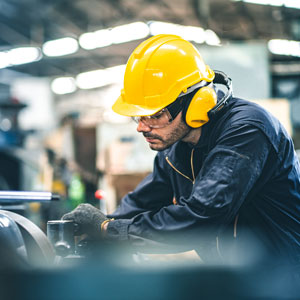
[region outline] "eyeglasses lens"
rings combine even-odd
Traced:
[[[133,117],[131,118],[137,123],[139,123],[139,121],[143,122],[145,125],[150,127],[151,128],[162,128],[168,125],[173,120],[170,114],[167,109],[164,109],[151,116]]]

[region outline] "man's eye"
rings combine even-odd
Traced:
[[[161,118],[164,114],[164,111],[161,111],[159,112],[155,115],[151,116],[152,119],[156,119],[156,120]]]
[[[152,116],[153,119],[157,119],[156,120],[161,118],[162,116],[162,114],[160,114]]]

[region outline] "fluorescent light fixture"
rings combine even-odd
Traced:
[[[111,29],[112,39],[114,44],[117,44],[131,41],[135,40],[142,39],[148,36],[150,32],[149,28],[147,24],[143,22],[135,22],[133,23],[115,27]]]
[[[211,30],[204,30],[203,28],[194,26],[186,26],[164,22],[152,21],[147,23],[141,22],[136,22],[115,27],[111,29],[104,29],[93,32],[82,34],[79,39],[79,43],[82,48],[89,50],[108,46],[112,44],[118,44],[145,38],[150,35],[165,34],[173,34],[178,35],[187,40],[195,42],[200,44],[205,42],[210,45],[220,45],[220,40],[216,34]]]
[[[263,5],[282,6],[283,6],[291,8],[295,8],[300,9],[300,2],[297,0],[233,0],[236,1],[242,1],[248,3],[258,4]]]
[[[78,50],[79,46],[77,40],[73,38],[69,37],[59,39],[46,42],[43,46],[43,51],[45,55],[52,57],[58,56],[62,56],[74,53]]]
[[[77,90],[75,79],[72,77],[61,77],[53,80],[51,84],[51,90],[56,94],[61,94],[59,95],[68,94],[73,92]]]
[[[123,43],[135,40],[142,39],[148,36],[150,32],[149,28],[147,24],[143,22],[134,22],[134,23],[118,26],[114,28],[110,29],[105,29],[87,33],[81,35],[79,39],[79,43],[81,47],[87,50],[90,50],[111,45],[112,44],[116,44]]]
[[[279,6],[283,5],[284,0],[235,0],[237,3],[237,1],[241,1],[243,2],[257,4],[264,5],[268,5]]]
[[[100,30],[83,34],[79,37],[79,43],[82,48],[88,50],[96,49],[97,48],[108,46],[112,44],[112,36],[109,29],[102,29],[104,30]]]
[[[76,83],[79,88],[84,89],[89,89],[101,87],[115,83],[118,83],[123,81],[125,69],[126,65],[120,65],[114,67],[87,72],[81,73],[77,75],[76,79]]]
[[[300,57],[300,42],[298,41],[287,40],[277,39],[273,39],[268,42],[268,47],[271,53],[281,55],[288,55],[293,56]]]
[[[172,34],[179,35],[183,37],[184,37],[185,33],[185,27],[181,25],[163,22],[153,21],[151,22],[149,22],[150,33],[153,35],[162,34]]]
[[[187,40],[197,43],[201,44],[205,42],[210,45],[220,45],[220,40],[216,34],[211,30],[205,30],[200,27],[190,26],[186,26],[163,22],[153,21],[149,22],[149,26],[151,35],[164,34],[173,34],[178,35]]]
[[[206,30],[205,31],[205,40],[206,44],[214,46],[218,46],[222,43],[221,42],[219,38],[215,32],[209,29],[208,29]]]
[[[6,51],[0,52],[0,68],[3,68],[15,65],[19,65],[29,63],[40,60],[42,56],[41,50],[39,48],[35,47],[18,47],[20,48],[16,48]]]
[[[7,52],[0,52],[0,69],[5,68],[9,66],[10,66],[9,60],[8,57]]]
[[[205,35],[205,31],[204,29],[200,27],[190,26],[184,26],[186,27],[181,26],[183,27],[183,31],[181,34],[181,36],[185,39],[189,41],[192,41],[196,43],[200,44],[204,43],[206,39]]]
[[[13,65],[17,65],[29,63],[40,60],[42,56],[40,49],[36,47],[19,47],[21,48],[16,48],[9,51],[8,52],[9,59],[11,64]]]

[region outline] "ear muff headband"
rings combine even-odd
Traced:
[[[197,89],[191,93],[182,97],[185,97],[183,112],[184,119],[187,125],[193,128],[198,128],[202,126],[217,115],[222,109],[226,104],[228,100],[232,95],[232,84],[231,79],[224,73],[219,71],[215,71],[215,77],[212,83],[209,83],[205,86]],[[217,84],[225,85],[228,90],[224,97],[217,102],[217,95],[215,90],[213,87],[213,83]]]
[[[216,106],[211,109],[208,113],[208,115],[209,119],[210,119],[216,116],[222,109],[227,103],[227,101],[231,98],[233,94],[232,85],[232,81],[224,72],[218,71],[214,71],[215,73],[215,77],[213,81],[214,83],[218,84],[225,85],[227,89],[227,93],[220,100],[216,105]]]

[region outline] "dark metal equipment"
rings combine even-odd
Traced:
[[[74,254],[75,252],[75,240],[74,235],[75,225],[73,221],[67,220],[55,220],[51,221],[48,221],[47,226],[47,235],[55,250],[57,255],[63,257]]]
[[[53,263],[55,256],[55,252],[49,240],[44,232],[40,228],[27,218],[19,214],[9,210],[12,204],[23,204],[29,202],[46,202],[55,200],[59,200],[59,196],[48,192],[18,191],[0,191],[0,245],[1,250],[5,251],[5,255],[0,256],[0,260],[6,263],[11,264],[9,260],[13,261],[16,258],[25,263],[32,265],[48,265]]]
[[[20,230],[15,221],[8,214],[4,214],[0,212],[0,240],[2,245],[2,247],[4,243],[6,245],[6,249],[10,251],[13,251],[23,259],[26,260],[28,256],[27,255],[27,251],[26,249],[24,240]]]
[[[89,239],[85,234],[77,236],[78,226],[79,225],[70,220],[53,220],[47,222],[47,234],[48,238],[52,245],[55,251],[56,255],[55,264],[62,264],[66,263],[83,258],[89,258],[95,250],[98,251],[98,246],[96,240]],[[103,246],[103,243],[100,244]]]
[[[7,226],[12,229],[10,229],[10,240],[15,243],[22,244],[22,238],[23,240],[23,245],[25,248],[27,254],[27,258],[29,263],[35,265],[41,265],[50,264],[54,261],[55,253],[51,244],[47,237],[41,229],[36,225],[28,219],[16,213],[10,211],[0,210],[0,217],[4,217],[9,218],[11,223]],[[0,228],[0,237],[2,232],[4,228]],[[19,228],[17,232],[15,228]],[[19,231],[22,235],[20,237]]]

